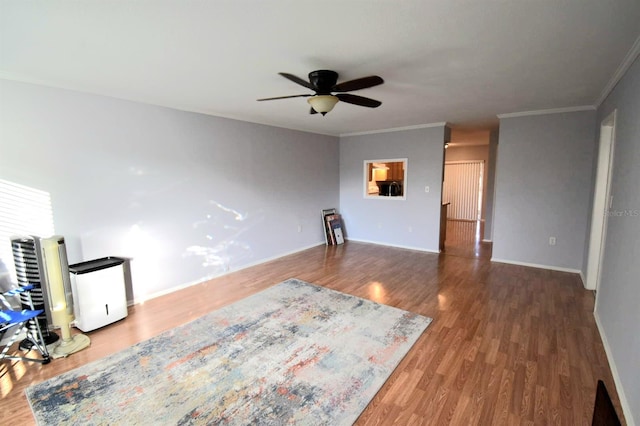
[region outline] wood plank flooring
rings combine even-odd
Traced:
[[[484,233],[484,222],[480,221],[454,220],[449,219],[445,222],[447,228],[445,246],[443,252],[447,254],[452,255],[474,258],[484,258],[491,259],[492,245],[490,242],[483,242],[482,237]]]
[[[23,392],[26,387],[130,346],[291,277],[296,278],[428,316],[435,319],[359,418],[357,425],[421,425],[441,424],[464,425],[590,425],[598,378],[602,379],[610,391],[618,414],[622,417],[615,387],[593,316],[594,295],[584,289],[578,275],[490,262],[487,257],[458,256],[451,253],[442,255],[352,242],[340,246],[317,247],[261,265],[250,268],[131,307],[127,319],[91,333],[92,345],[86,350],[44,366],[33,364],[0,362],[0,424],[33,424],[33,417]]]

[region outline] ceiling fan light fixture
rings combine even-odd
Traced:
[[[327,113],[331,111],[339,100],[338,97],[331,95],[317,95],[307,99],[307,101],[316,112],[320,113],[324,116]]]

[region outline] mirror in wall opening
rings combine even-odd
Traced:
[[[373,198],[406,199],[407,165],[407,159],[401,159],[367,160],[364,163],[364,184],[365,182],[364,194],[365,198]]]

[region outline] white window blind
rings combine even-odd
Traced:
[[[54,228],[51,198],[48,192],[0,179],[0,258],[6,270],[0,264],[0,274],[8,272],[12,282],[16,283],[16,276],[11,244],[11,237],[22,235],[34,235],[42,237],[47,237],[54,234]]]
[[[483,161],[460,161],[458,162],[449,162],[445,163],[444,183],[444,192],[443,201],[450,203],[447,211],[448,219],[461,220],[469,220],[473,221],[480,220],[481,216],[482,189],[483,175]]]

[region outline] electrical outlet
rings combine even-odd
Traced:
[[[429,186],[425,186],[425,193],[429,193],[430,189],[430,188]]]
[[[551,246],[555,246],[556,244],[556,237],[549,237],[549,245]]]
[[[298,233],[301,233],[302,231],[302,225],[298,224],[297,229]]]
[[[409,226],[408,228],[408,232],[411,233],[413,230],[412,226]]]

